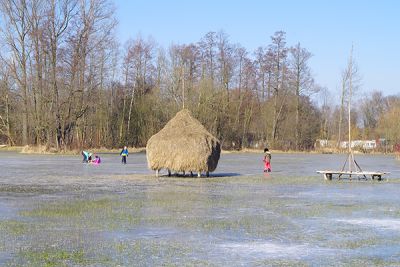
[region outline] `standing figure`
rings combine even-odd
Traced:
[[[120,156],[122,156],[122,163],[125,164],[126,164],[126,158],[127,158],[129,153],[127,148],[125,145],[124,147],[120,153]]]
[[[270,153],[268,148],[265,148],[264,151],[264,156],[263,160],[264,164],[264,172],[271,172],[271,157],[272,159],[271,153]]]

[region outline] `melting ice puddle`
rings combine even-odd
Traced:
[[[17,208],[10,206],[12,205],[7,205],[4,203],[2,203],[3,199],[1,197],[0,200],[0,220],[12,219],[12,218],[16,217],[17,211],[18,211]]]
[[[325,255],[334,253],[333,249],[317,248],[311,247],[307,245],[287,245],[279,244],[268,242],[254,242],[250,243],[229,243],[220,245],[220,247],[238,255],[244,255],[242,256],[253,254],[258,256],[263,256],[267,258],[304,258],[308,256],[319,254],[326,254]]]
[[[400,220],[396,219],[377,219],[361,218],[359,219],[339,219],[335,221],[351,224],[356,225],[358,225],[372,227],[379,227],[392,230],[400,230]]]
[[[327,192],[319,192],[313,191],[309,191],[307,192],[301,192],[297,193],[301,196],[314,197],[316,198],[319,197],[326,198],[327,194]],[[356,195],[352,194],[341,193],[337,192],[329,192],[329,197],[332,198],[347,198],[351,199],[356,198]]]
[[[9,253],[4,252],[0,252],[0,264],[2,267],[4,263],[4,266],[7,262],[8,261],[11,259],[11,254]]]

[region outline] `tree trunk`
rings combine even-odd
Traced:
[[[300,129],[299,125],[300,107],[300,71],[298,68],[297,72],[296,83],[296,109],[295,128],[295,146],[296,150],[299,150],[299,145]]]
[[[131,93],[131,97],[130,102],[128,116],[127,131],[128,137],[130,133],[130,131],[131,115],[133,107],[134,97],[134,95],[135,91],[133,87],[132,88]]]
[[[60,149],[62,145],[62,133],[61,118],[59,100],[59,94],[57,84],[56,72],[57,64],[57,56],[56,39],[53,39],[51,43],[52,50],[52,60],[51,64],[52,68],[52,79],[53,99],[54,103],[53,104],[53,108],[55,117],[56,135],[56,145],[57,149]]]
[[[273,144],[275,143],[276,136],[277,132],[277,115],[278,97],[278,90],[275,90],[274,101],[273,119],[273,122],[271,135]]]
[[[10,113],[10,108],[8,92],[8,87],[5,89],[7,90],[5,98],[6,100],[6,114],[7,136],[9,145],[12,146],[14,145],[14,143],[11,132],[10,119],[9,115]]]
[[[126,101],[126,97],[124,92],[123,101],[123,107],[122,112],[120,125],[119,130],[119,141],[120,143],[125,142],[124,137],[124,129],[125,117]]]
[[[27,71],[26,62],[25,49],[25,45],[23,45],[22,52],[22,67],[23,75],[22,79],[23,101],[24,105],[23,108],[23,112],[22,117],[23,115],[22,122],[22,141],[23,145],[28,145],[28,113],[29,115],[28,106],[28,98],[27,77]]]

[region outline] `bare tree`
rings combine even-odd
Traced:
[[[215,61],[216,48],[217,40],[216,32],[209,32],[200,40],[199,45],[202,57],[202,78],[206,78],[206,74],[211,80],[212,81],[214,81]]]
[[[60,99],[57,77],[58,51],[61,39],[63,38],[71,20],[73,17],[76,4],[75,0],[64,0],[60,1],[50,0],[47,18],[47,36],[50,50],[51,84],[53,95],[52,112],[55,117],[56,139],[56,145],[58,149],[63,145],[62,126]]]
[[[346,68],[342,71],[341,88],[341,97],[340,108],[338,128],[338,140],[337,145],[339,148],[342,138],[342,131],[344,115],[344,110],[346,103],[349,107],[351,100],[351,95],[358,90],[361,80],[359,73],[358,67],[351,52]],[[349,134],[351,130],[351,126],[348,120],[349,125],[348,128]],[[347,109],[350,111],[350,108]]]
[[[381,91],[374,91],[370,96],[365,98],[361,103],[360,107],[362,115],[363,124],[364,132],[364,138],[375,138],[376,131],[378,126],[378,122],[383,115],[385,111],[385,98]]]
[[[133,117],[133,113],[135,101],[135,98],[140,98],[147,94],[152,86],[156,78],[153,77],[157,75],[157,69],[154,65],[153,58],[154,60],[154,53],[155,43],[151,40],[145,41],[139,36],[136,40],[130,41],[127,45],[124,62],[125,82],[127,88],[130,88],[130,95],[127,124],[127,135],[131,134],[131,122]]]
[[[272,138],[272,142],[276,142],[279,123],[286,100],[288,92],[287,83],[287,53],[288,49],[286,47],[286,33],[282,31],[278,31],[271,38],[272,42],[268,49],[268,54],[272,61],[272,65],[273,71],[272,70],[273,80],[272,85],[274,101],[273,106],[273,123],[271,136]]]
[[[261,97],[262,101],[265,101],[267,93],[266,86],[267,88],[267,73],[268,69],[265,49],[262,47],[258,47],[255,52],[255,62],[257,67],[256,72],[257,70],[257,80],[261,87]]]
[[[11,146],[15,144],[12,134],[11,130],[10,117],[10,86],[9,81],[10,77],[9,71],[5,68],[3,67],[0,72],[0,106],[3,110],[0,114],[0,136],[5,136],[7,139],[8,144]]]
[[[321,114],[321,124],[320,137],[325,140],[328,140],[330,137],[330,121],[332,120],[331,116],[332,110],[331,103],[330,99],[331,97],[330,93],[326,87],[324,87],[319,90],[322,99]]]
[[[219,68],[218,66],[219,74],[219,82],[220,86],[226,90],[227,98],[228,103],[229,101],[229,91],[232,79],[234,66],[233,67],[234,61],[234,47],[230,44],[229,39],[227,34],[222,31],[217,34],[218,42],[217,40],[218,54],[218,58]]]
[[[315,92],[317,88],[314,85],[314,81],[312,77],[310,69],[308,65],[308,61],[312,56],[312,54],[304,48],[299,43],[290,49],[291,54],[291,58],[290,63],[294,77],[293,84],[294,82],[295,96],[295,107],[296,111],[295,128],[295,148],[299,151],[300,131],[300,101],[300,97],[304,94],[308,95]]]
[[[27,2],[24,0],[12,1],[14,0],[3,0],[0,7],[5,21],[5,26],[2,32],[5,40],[13,56],[12,62],[9,67],[12,71],[14,77],[18,84],[22,97],[23,104],[22,111],[22,145],[28,145],[28,133],[29,129],[28,122],[28,117],[30,112],[29,108],[28,77],[28,63],[27,65],[29,54],[29,41],[28,34],[30,30],[30,24],[28,18]]]
[[[235,50],[237,66],[238,70],[237,71],[237,87],[240,95],[242,88],[243,71],[243,67],[245,59],[246,58],[248,53],[245,48],[241,46],[237,46]]]

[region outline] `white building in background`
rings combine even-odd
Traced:
[[[351,148],[353,148],[357,149],[358,148],[368,150],[372,150],[377,148],[377,144],[376,140],[354,140],[352,141],[351,142]],[[335,141],[323,139],[317,139],[315,143],[315,148],[332,148],[336,147],[337,143]],[[349,148],[348,147],[348,143],[347,141],[343,141],[341,142],[340,143],[340,148],[345,149]]]
[[[315,148],[331,148],[336,147],[337,142],[331,140],[323,139],[317,139],[314,145]]]
[[[377,148],[377,144],[376,140],[368,140],[363,144],[363,148],[366,149],[373,149]]]
[[[361,148],[367,150],[371,150],[377,148],[377,145],[376,140],[354,140],[352,141],[351,142],[351,148]],[[344,149],[347,148],[348,148],[348,143],[347,141],[343,141],[340,143],[340,147]]]

